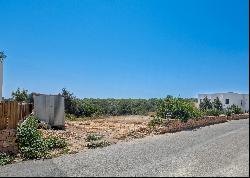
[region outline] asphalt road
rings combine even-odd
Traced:
[[[95,177],[100,176],[104,177],[119,176],[124,176],[128,177],[135,176],[172,176],[227,176],[240,177],[249,176],[249,119],[246,120],[232,121],[202,128],[195,131],[185,131],[173,134],[168,134],[149,137],[124,143],[120,143],[102,149],[90,150],[73,155],[65,155],[61,157],[49,160],[29,161],[0,167],[0,176],[84,176]]]

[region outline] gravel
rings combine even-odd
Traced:
[[[167,176],[171,177],[178,176],[211,176],[216,177],[220,176],[237,177],[249,177],[249,119],[239,120],[206,127],[192,131],[184,131],[172,134],[168,134],[156,136],[149,136],[145,138],[135,140],[128,142],[121,142],[115,145],[100,149],[90,150],[72,155],[66,155],[49,160],[28,161],[0,167],[0,176],[18,176],[22,177],[27,176],[48,176],[101,177],[116,177],[120,176],[131,177],[143,176],[144,177],[156,176],[161,177]]]

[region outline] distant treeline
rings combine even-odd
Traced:
[[[156,98],[148,99],[97,99],[89,98],[81,99],[77,98],[71,93],[65,89],[63,89],[61,94],[64,96],[65,100],[65,112],[68,114],[72,114],[78,117],[88,117],[102,115],[112,116],[127,115],[148,115],[149,112],[157,112],[158,107],[163,104],[163,99]],[[197,102],[197,99],[193,98],[189,98],[191,99],[185,99],[185,100],[193,102]]]
[[[61,92],[60,95],[64,96],[65,100],[65,110],[66,114],[70,114],[79,117],[81,117],[104,116],[102,115],[109,116],[132,115],[147,115],[151,112],[157,112],[162,105],[164,105],[164,98],[139,99],[102,99],[86,98],[82,99],[78,98],[72,93],[64,88]],[[12,98],[6,100],[15,100],[19,102],[26,102],[33,103],[32,93],[29,93],[28,90],[18,88],[17,90],[12,92]],[[199,101],[195,98],[188,98],[186,99],[180,98],[184,101],[186,101],[192,105],[194,105],[194,103]],[[167,98],[172,97],[168,95]]]

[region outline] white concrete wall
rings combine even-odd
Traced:
[[[2,96],[3,82],[3,62],[0,62],[0,101],[2,101]]]
[[[213,94],[199,94],[198,97],[198,104],[200,104],[200,100],[202,99],[203,100],[207,95],[207,98],[211,100],[211,102],[218,97],[219,99],[222,103],[224,109],[227,109],[225,108],[229,107],[234,104],[242,108],[243,111],[249,111],[249,94],[245,94],[231,93],[217,93]],[[226,104],[226,99],[229,99],[229,104]]]

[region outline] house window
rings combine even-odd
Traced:
[[[225,102],[225,104],[229,104],[229,99],[226,99]]]
[[[243,106],[243,100],[241,100],[241,106]]]

